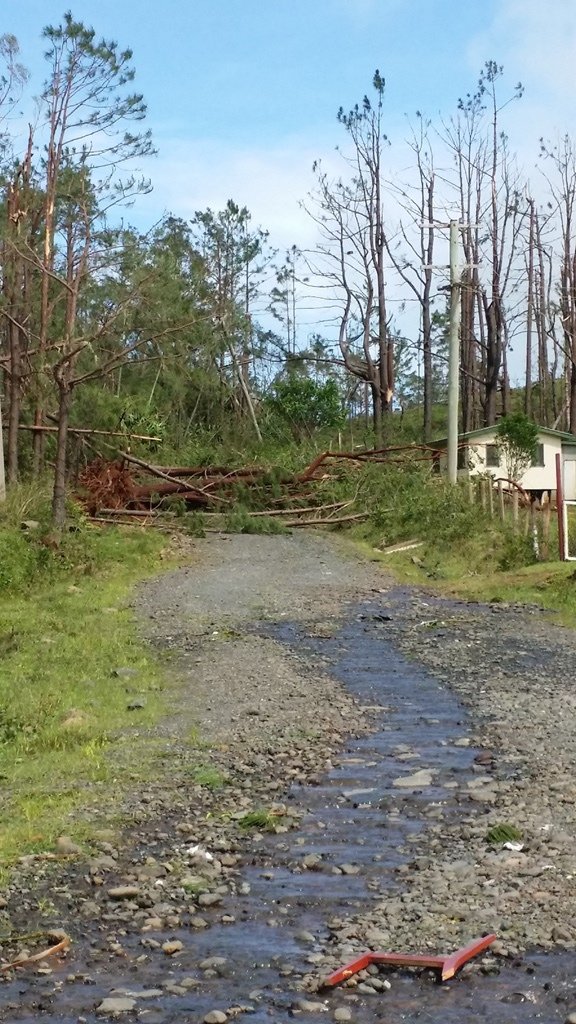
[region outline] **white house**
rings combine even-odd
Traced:
[[[563,469],[564,497],[568,500],[576,500],[576,435],[539,426],[537,452],[531,466],[525,471],[517,482],[528,492],[556,492],[556,455],[561,454]],[[490,473],[495,479],[507,477],[506,465],[497,443],[497,426],[491,426],[459,435],[458,465],[460,473],[472,476]],[[447,437],[430,443],[430,447],[438,451],[438,466],[444,469],[446,461]]]

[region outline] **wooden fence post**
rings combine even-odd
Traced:
[[[529,520],[529,531],[531,535],[535,558],[538,562],[540,559],[540,549],[536,516],[535,502],[531,500],[529,511],[528,522]]]
[[[514,488],[512,492],[512,503],[513,525],[515,531],[517,531],[519,523],[519,497],[518,490]]]
[[[546,561],[549,557],[549,541],[551,517],[551,504],[549,500],[547,503],[542,506],[542,558]]]
[[[563,473],[562,458],[561,454],[557,453],[555,458],[556,466],[556,499],[558,522],[558,531],[559,557],[561,561],[565,561],[565,544],[564,527],[563,504]]]
[[[500,519],[503,524],[505,521],[505,513],[504,496],[503,481],[498,479],[498,499]]]
[[[493,481],[490,476],[487,480],[487,486],[488,506],[490,517],[493,518],[494,516],[494,498]]]

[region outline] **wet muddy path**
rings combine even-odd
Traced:
[[[379,601],[355,607],[338,633],[323,636],[292,623],[258,628],[294,650],[320,660],[374,716],[374,732],[350,742],[333,761],[333,768],[312,785],[292,787],[286,801],[301,814],[300,826],[282,834],[263,833],[254,839],[252,864],[243,865],[237,895],[204,912],[211,926],[198,933],[174,930],[169,937],[182,940],[185,948],[167,964],[145,955],[138,932],[126,935],[123,948],[129,955],[115,962],[90,949],[90,931],[75,946],[73,959],[50,974],[20,977],[2,988],[1,1021],[30,1022],[45,1019],[74,1024],[90,1024],[107,1016],[95,1010],[105,996],[133,1001],[133,1008],[119,1017],[154,1024],[250,1019],[256,1023],[332,1019],[355,1022],[400,1021],[434,1024],[519,1024],[564,1022],[576,1004],[575,959],[573,953],[536,953],[513,960],[486,956],[447,985],[438,985],[431,973],[383,969],[353,987],[314,991],[314,982],[332,970],[331,949],[346,950],[345,921],[369,916],[378,901],[397,901],[397,914],[402,914],[403,881],[408,871],[418,870],[419,844],[427,829],[471,812],[462,795],[493,770],[504,774],[514,769],[479,765],[470,738],[473,728],[458,698],[426,671],[404,657],[389,640],[387,625],[404,599],[401,592]],[[483,931],[465,919],[461,926],[462,945]],[[414,935],[412,950],[450,952],[425,941]],[[350,947],[351,959],[363,936],[356,934]],[[314,730],[314,720],[302,720],[302,731]],[[414,784],[400,785],[419,771]]]

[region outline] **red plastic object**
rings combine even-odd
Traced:
[[[375,952],[370,951],[330,975],[323,983],[322,987],[333,987],[341,983],[372,964],[387,964],[395,966],[431,968],[440,971],[440,981],[446,981],[452,978],[464,964],[487,949],[496,939],[496,934],[491,934],[476,940],[449,955],[441,956],[434,956],[423,954],[410,954]]]

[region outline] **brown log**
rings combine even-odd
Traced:
[[[332,453],[326,451],[321,453],[299,474],[295,478],[299,483],[308,482],[322,463],[324,462],[326,458],[330,457]]]
[[[111,508],[105,508],[98,511],[100,516],[124,516],[146,518],[150,518],[159,515],[173,517],[175,517],[175,513],[170,511],[163,511],[159,513],[153,510],[140,510],[124,508],[113,509]]]
[[[196,467],[155,467],[167,475],[184,477],[195,476],[241,478],[260,477],[268,471],[263,467],[248,467],[237,469],[231,469],[227,467],[213,466],[198,466]]]
[[[399,451],[414,452],[423,450],[427,453],[423,455],[413,455],[410,462],[428,462],[437,457],[439,451],[422,445],[408,445],[388,449],[366,450],[359,452],[336,452],[326,451],[317,456],[302,472],[295,477],[296,481],[302,483],[309,482],[314,478],[315,474],[322,464],[329,459],[334,460],[345,460],[363,463],[369,462],[389,465],[406,464],[406,459],[392,458],[383,455],[383,453]]]
[[[217,501],[228,504],[227,499],[214,495],[207,495],[202,488],[191,488],[190,483],[171,476],[154,466],[130,454],[118,450],[118,454],[127,461],[136,465],[145,470],[151,475],[167,481],[171,484],[176,484],[181,486],[174,491],[165,493],[177,493],[179,490],[185,492],[188,498],[193,494],[207,501]]]
[[[157,530],[173,533],[175,529],[174,525],[168,524],[156,519],[155,515],[148,515],[147,520],[138,520],[117,518],[117,519],[98,516],[89,516],[87,521],[97,524],[111,526],[121,526],[147,528],[152,527]]]
[[[299,508],[277,509],[253,512],[247,513],[251,517],[269,517],[289,515],[298,515],[313,512],[318,512],[341,509],[351,502],[340,502],[321,506],[310,506]]]

